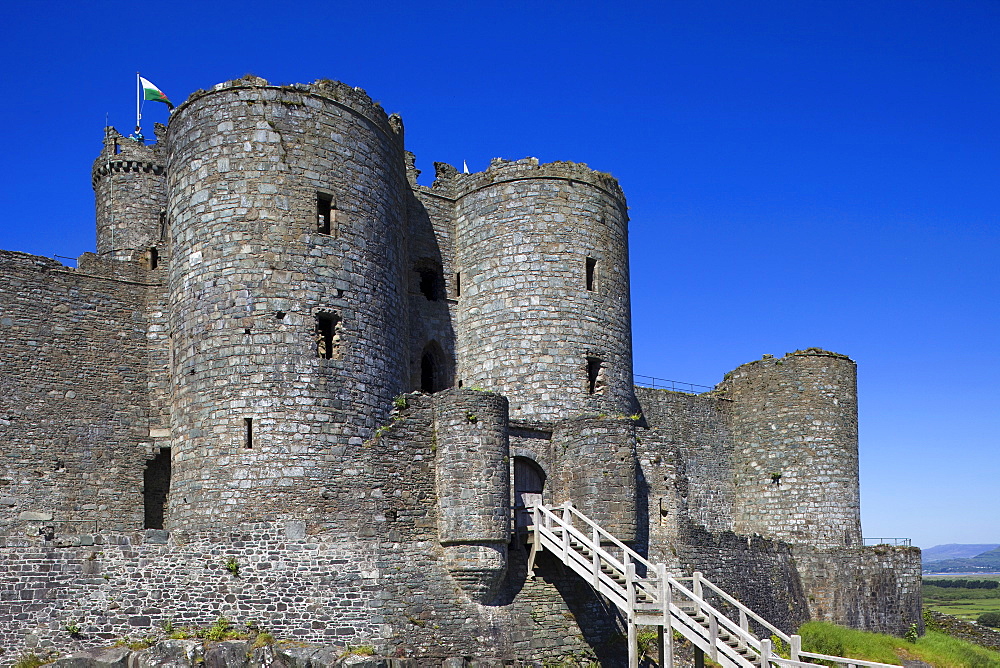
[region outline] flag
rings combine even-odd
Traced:
[[[171,111],[174,107],[174,106],[164,93],[146,79],[140,76],[139,78],[143,91],[144,96],[143,99],[164,102]]]
[[[464,174],[468,174],[470,173],[466,161],[463,160],[463,172]]]

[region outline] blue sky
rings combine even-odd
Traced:
[[[912,537],[917,545],[1000,542],[998,279],[1000,188],[1000,3],[989,1],[842,1],[450,3],[220,2],[141,4],[99,1],[9,3],[0,30],[6,101],[0,108],[1,249],[75,257],[95,247],[90,172],[106,118],[124,133],[134,124],[134,72],[139,70],[178,103],[195,90],[251,72],[278,84],[334,78],[361,87],[404,120],[408,142],[428,183],[436,160],[483,170],[492,157],[581,161],[618,177],[630,201],[635,372],[711,386],[743,362],[815,345],[847,354],[858,362],[864,535]],[[144,129],[167,119],[165,106],[146,103]]]

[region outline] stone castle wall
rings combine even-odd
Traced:
[[[366,96],[336,87],[283,88],[242,81],[220,86],[185,103],[174,112],[168,134],[169,221],[173,243],[170,284],[174,361],[173,467],[168,526],[178,528],[206,527],[291,513],[306,516],[323,504],[318,491],[332,474],[330,447],[360,443],[385,415],[392,398],[404,390],[406,340],[402,260],[405,177],[401,133]],[[321,233],[317,213],[319,198],[329,204],[330,230]]]
[[[615,666],[623,656],[623,619],[615,610],[545,553],[530,578],[523,539],[511,535],[514,468],[529,459],[544,479],[545,503],[571,503],[677,575],[699,570],[789,631],[809,616],[895,633],[919,619],[919,552],[861,548],[857,480],[857,405],[853,361],[815,348],[744,365],[704,396],[633,387],[626,203],[616,180],[580,164],[497,160],[483,173],[465,174],[439,162],[433,186],[419,186],[413,156],[403,150],[403,125],[360,90],[330,81],[279,87],[250,76],[193,94],[150,147],[108,131],[94,170],[99,253],[82,255],[76,269],[24,254],[0,251],[0,538],[0,641],[16,647],[92,645],[173,623],[205,626],[220,614],[264,623],[280,636],[318,642],[373,642],[380,650],[415,657],[479,656],[557,660],[585,656]],[[67,640],[66,623],[84,627],[82,640]],[[231,557],[240,567],[236,578],[223,565]]]
[[[142,477],[145,460],[151,455],[147,328],[144,298],[146,289],[153,289],[143,270],[120,263],[103,264],[94,257],[72,270],[53,260],[7,251],[0,252],[0,330],[4,339],[0,373],[0,533],[8,535],[87,531],[123,531],[142,526]]]

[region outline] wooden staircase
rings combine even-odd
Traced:
[[[532,522],[527,528],[531,550],[528,566],[529,572],[533,570],[537,553],[544,549],[552,553],[626,614],[628,628],[629,668],[637,668],[639,659],[636,638],[637,626],[656,626],[659,632],[660,668],[673,668],[673,632],[677,631],[694,645],[697,658],[707,656],[726,668],[769,668],[796,667],[817,668],[812,659],[820,659],[847,667],[885,667],[890,665],[801,651],[801,637],[786,634],[695,571],[692,577],[672,577],[667,574],[665,564],[652,564],[567,503],[555,510],[537,502],[531,509]],[[789,657],[779,656],[772,644],[772,637],[779,638]],[[761,639],[750,630],[751,620],[768,636]],[[709,597],[727,612],[722,612],[709,602]]]

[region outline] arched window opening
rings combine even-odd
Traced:
[[[161,448],[159,453],[152,459],[148,461],[144,471],[143,499],[144,503],[144,529],[163,529],[165,509],[170,486],[171,466],[170,448]]]
[[[532,514],[531,509],[536,504],[542,502],[542,495],[546,477],[544,471],[529,457],[514,457],[514,505],[516,528],[521,529],[532,525]]]

